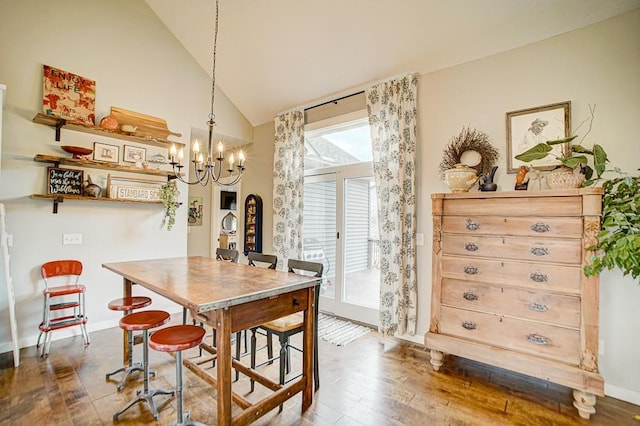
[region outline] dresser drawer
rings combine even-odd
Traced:
[[[443,280],[441,301],[443,305],[501,315],[505,315],[545,322],[568,327],[578,328],[580,324],[580,298],[576,296],[570,296],[519,288],[504,287],[445,278]]]
[[[510,217],[486,216],[444,216],[442,230],[446,233],[453,233],[477,235],[489,235],[522,236],[544,237],[581,238],[582,232],[582,219],[578,217]]]
[[[443,215],[448,216],[452,215],[457,216],[477,215],[484,216],[492,216],[499,212],[503,216],[548,216],[579,217],[583,214],[582,207],[582,200],[580,196],[550,197],[528,197],[506,198],[476,198],[450,199],[444,200],[443,207]]]
[[[442,240],[443,255],[464,255],[468,256],[533,261],[573,264],[580,264],[582,255],[581,240],[543,238],[539,239],[524,237],[496,237],[449,234],[445,233]]]
[[[575,365],[579,364],[580,335],[578,330],[554,326],[536,322],[442,306],[439,327],[439,333],[445,334],[534,355]]]
[[[443,256],[441,276],[451,278],[500,285],[505,285],[572,294],[579,294],[582,275],[582,270],[580,266],[567,266],[528,262],[494,260],[455,256]]]

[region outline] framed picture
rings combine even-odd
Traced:
[[[532,166],[542,170],[550,170],[560,163],[551,156],[531,163],[525,163],[515,159],[516,156],[538,144],[551,140],[570,137],[571,127],[570,101],[510,112],[506,112],[507,158],[507,173],[516,173],[521,166]],[[562,149],[569,149],[565,144],[553,146],[559,157]]]
[[[140,163],[146,161],[146,150],[147,149],[128,145],[124,145],[123,161],[133,163]]]
[[[119,146],[107,144],[96,142],[94,142],[93,160],[102,161],[114,163],[119,163]]]

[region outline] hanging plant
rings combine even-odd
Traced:
[[[489,142],[489,136],[485,133],[469,127],[463,127],[459,135],[452,138],[447,146],[443,149],[443,158],[439,167],[441,173],[455,167],[455,165],[461,163],[461,158],[464,153],[468,151],[473,151],[479,154],[481,161],[477,164],[468,166],[474,169],[480,174],[488,175],[499,156],[497,149]]]
[[[160,187],[160,198],[165,210],[165,214],[162,219],[161,228],[165,226],[169,232],[175,224],[175,213],[178,205],[177,202],[180,193],[179,192],[176,183],[172,181],[164,184]]]

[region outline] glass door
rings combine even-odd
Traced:
[[[340,316],[376,326],[378,322],[379,290],[379,260],[376,198],[374,178],[365,172],[370,168],[355,167],[350,170],[306,177],[304,192],[303,251],[305,260],[315,261],[324,263],[324,279],[321,289],[320,310]]]

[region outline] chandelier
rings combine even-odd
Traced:
[[[194,172],[196,180],[192,181],[185,180],[180,173],[185,166],[182,163],[184,159],[184,153],[182,147],[178,153],[174,144],[172,144],[169,155],[174,174],[182,182],[191,185],[199,183],[205,187],[210,181],[215,183],[220,186],[232,186],[239,182],[245,169],[245,158],[242,149],[239,153],[237,163],[233,152],[229,156],[226,167],[227,175],[223,177],[223,169],[225,166],[225,161],[224,146],[220,140],[217,145],[217,153],[214,153],[213,130],[215,123],[214,105],[215,95],[215,72],[218,26],[218,0],[216,0],[215,27],[214,31],[213,50],[212,82],[211,91],[211,109],[207,123],[209,128],[208,139],[208,149],[205,159],[197,138],[192,147],[192,158],[190,161],[193,165]],[[232,174],[237,170],[237,175]]]

